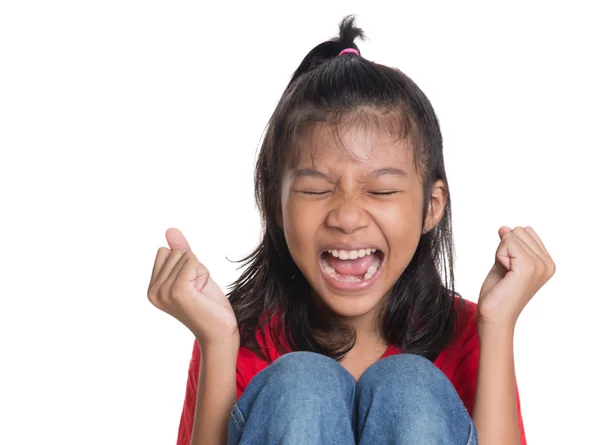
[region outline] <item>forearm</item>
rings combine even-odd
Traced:
[[[479,334],[480,350],[477,386],[474,405],[473,418],[481,445],[520,445],[520,439],[516,394],[513,341],[514,335],[514,326],[491,326],[480,323],[479,328]]]
[[[201,348],[201,358],[194,422],[191,445],[227,445],[227,428],[229,416],[236,399],[236,364],[239,345],[222,345],[214,348]]]

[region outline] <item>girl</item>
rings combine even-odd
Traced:
[[[259,247],[244,260],[247,267],[226,297],[194,255],[182,234],[174,228],[166,231],[169,248],[158,249],[147,296],[155,306],[180,320],[195,336],[177,444],[432,444],[526,445],[514,373],[513,337],[516,320],[528,301],[553,274],[556,267],[539,237],[531,227],[500,227],[495,262],[483,284],[477,306],[454,292],[450,194],[444,166],[441,134],[434,110],[423,92],[403,72],[363,59],[354,41],[364,35],[349,16],[341,22],[339,37],[318,45],[308,53],[292,77],[268,125],[256,167],[256,196],[265,230]]]

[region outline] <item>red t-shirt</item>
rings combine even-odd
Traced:
[[[460,313],[457,320],[457,337],[441,352],[433,363],[446,375],[453,385],[470,415],[472,415],[476,386],[479,357],[479,343],[477,331],[477,304],[464,299],[465,305],[465,311]],[[194,418],[200,361],[200,352],[198,342],[194,339],[193,351],[189,367],[185,398],[178,433],[177,445],[190,445],[191,437]],[[271,363],[261,359],[246,348],[241,347],[238,354],[236,375],[237,397],[239,399],[244,390],[255,375]],[[258,331],[257,338],[267,357],[273,361],[281,355],[276,349],[268,335]],[[517,389],[517,402],[521,444],[526,445],[526,441],[521,413],[519,395]],[[390,345],[387,350],[381,358],[401,353],[397,347]]]

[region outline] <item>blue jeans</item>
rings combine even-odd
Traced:
[[[422,445],[477,445],[477,437],[474,424],[450,381],[432,362],[420,356],[409,354],[394,355],[378,361],[368,368],[357,381],[336,361],[323,355],[309,352],[293,352],[284,355],[255,376],[233,408],[228,427],[228,445],[316,445],[383,444]]]

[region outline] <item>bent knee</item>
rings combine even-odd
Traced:
[[[401,391],[404,395],[408,395],[412,393],[422,396],[427,393],[431,392],[436,393],[454,391],[452,384],[438,367],[428,359],[418,355],[405,353],[388,357],[377,362],[367,369],[360,378],[357,384],[361,387],[374,387],[395,388]]]
[[[392,408],[389,412],[401,412],[404,419],[414,425],[426,425],[430,419],[437,419],[440,428],[452,428],[451,424],[458,416],[467,422],[469,418],[463,403],[451,382],[437,366],[426,358],[412,354],[401,354],[394,356],[388,357],[377,362],[365,371],[357,383],[357,396],[360,403],[375,404]]]
[[[342,389],[348,386],[354,386],[354,380],[350,374],[335,360],[322,354],[304,351],[298,351],[285,354],[277,359],[269,366],[272,378],[280,379],[284,381],[287,387],[295,390],[316,391],[328,392],[332,390]]]

